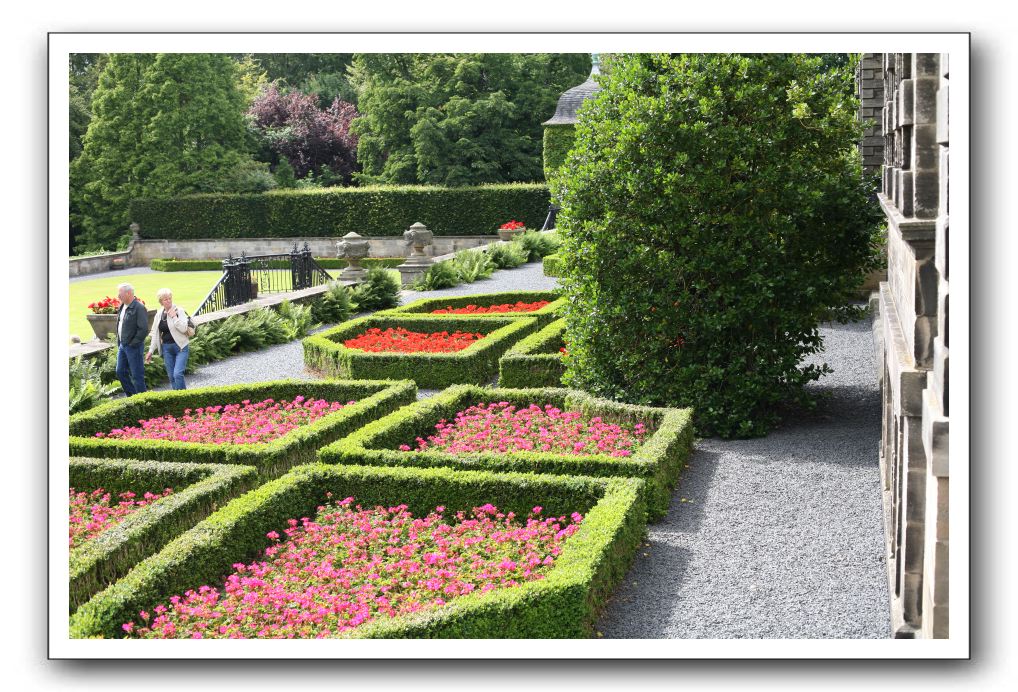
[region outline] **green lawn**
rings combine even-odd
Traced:
[[[116,297],[118,284],[126,282],[133,285],[137,295],[151,309],[157,309],[159,305],[155,296],[158,289],[165,287],[173,292],[174,302],[190,314],[194,312],[223,273],[216,271],[197,272],[149,273],[128,275],[104,279],[96,279],[70,283],[69,334],[78,336],[85,342],[95,337],[87,320],[88,304],[100,300],[106,296]]]

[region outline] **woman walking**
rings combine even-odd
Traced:
[[[173,304],[171,289],[163,288],[157,291],[156,296],[160,304],[152,326],[150,347],[145,359],[146,363],[151,361],[152,355],[158,351],[163,357],[166,370],[171,382],[172,390],[185,390],[184,374],[189,354],[188,317],[184,311]]]

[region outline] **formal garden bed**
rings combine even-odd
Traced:
[[[71,536],[69,598],[71,612],[96,593],[124,575],[137,563],[238,495],[255,487],[257,473],[254,468],[234,465],[200,464],[129,460],[71,458],[69,464]]]
[[[315,381],[281,380],[272,382],[201,388],[188,390],[153,392],[111,401],[71,417],[69,450],[72,456],[145,459],[199,463],[237,464],[255,466],[262,481],[278,476],[292,466],[314,460],[317,449],[416,399],[416,387],[412,382],[374,381]],[[260,417],[278,401],[293,402],[297,397],[342,404],[341,409],[325,412],[311,421],[289,421],[303,423],[276,437],[250,429],[242,436],[239,427],[243,422],[233,413],[247,404],[272,401],[256,412]],[[262,426],[279,426],[281,422],[258,418]],[[112,437],[107,436],[116,429],[128,433]],[[191,419],[186,429],[180,426],[188,415]],[[235,437],[228,436],[228,429],[237,428]],[[214,417],[207,418],[211,406]]]
[[[320,636],[398,638],[536,638],[589,636],[598,611],[624,574],[646,529],[641,480],[428,469],[409,469],[315,464],[300,467],[228,504],[136,566],[123,578],[98,594],[71,616],[70,631],[73,638],[137,636],[167,613],[176,618],[172,636],[194,636],[180,602],[205,615],[224,593],[256,585],[266,559],[291,561],[295,553],[280,539],[314,540],[327,523],[345,520],[325,517],[309,523],[331,501],[343,509],[353,506],[389,508],[390,517],[404,510],[421,519],[436,511],[448,518],[480,507],[482,518],[472,525],[497,542],[520,538],[529,517],[539,524],[551,517],[562,540],[535,565],[528,564],[533,580],[511,578],[520,565],[507,553],[486,570],[496,577],[492,587],[465,588],[473,577],[455,579],[447,572],[422,580],[399,573],[398,582],[383,590],[357,580],[365,563],[377,565],[376,575],[391,574],[383,565],[416,562],[421,569],[455,557],[422,539],[417,547],[403,537],[377,552],[367,551],[357,528],[349,529],[343,540],[357,542],[360,554],[336,550],[338,564],[307,565],[304,557],[287,594],[280,585],[249,598],[250,606],[228,625],[221,610],[216,628],[203,628],[211,636]],[[255,612],[263,609],[266,592],[287,598],[283,619],[286,629],[271,629]],[[392,603],[408,603],[400,592],[432,592],[443,582],[441,595],[408,609],[414,611],[390,616]],[[352,617],[343,614],[360,607],[353,595],[342,604],[344,588],[371,595],[375,602]],[[327,580],[331,593],[307,589],[326,572],[339,572]],[[321,613],[310,603],[332,597],[336,613]],[[442,529],[436,544],[452,544],[460,528]],[[529,538],[548,537],[547,526],[531,525]],[[379,529],[380,517],[361,514],[358,523],[371,522]],[[395,535],[421,528],[407,520]],[[534,557],[542,554],[525,541],[521,550]],[[524,528],[512,528],[505,523],[516,517]],[[164,619],[156,633],[167,636]],[[500,530],[489,520],[504,524]]]
[[[385,313],[353,320],[304,339],[304,362],[309,369],[334,377],[376,379],[413,379],[421,388],[441,388],[455,383],[488,384],[496,379],[498,372],[498,360],[516,341],[538,329],[537,317],[512,317],[503,315],[465,316],[398,314]],[[404,329],[420,336],[400,340],[405,344],[405,351],[373,352],[347,346],[344,342],[365,344],[357,339],[382,333],[391,330]],[[468,333],[474,336],[455,339],[460,346],[469,341],[465,348],[452,352],[422,352],[428,343],[444,339],[442,333]],[[480,333],[484,338],[474,338]]]
[[[559,387],[565,370],[565,359],[567,352],[563,337],[565,330],[565,321],[561,319],[549,324],[544,328],[520,341],[507,351],[499,361],[499,387]]]
[[[511,389],[459,385],[380,419],[318,452],[320,460],[327,463],[412,467],[432,467],[597,476],[628,476],[646,479],[650,518],[662,517],[670,504],[670,495],[693,444],[692,412],[688,409],[651,408],[601,400],[579,391],[553,388]],[[438,445],[428,437],[448,435],[452,427],[469,427],[467,436],[478,444],[455,444],[448,438]],[[625,447],[613,445],[618,440],[628,440]],[[563,414],[572,414],[569,420],[559,422]]]
[[[544,257],[542,261],[543,267],[543,272],[545,276],[554,277],[561,277],[563,274],[561,263],[561,256],[558,254],[552,254]]]
[[[567,302],[554,291],[511,291],[504,292],[420,299],[409,304],[380,313],[384,315],[419,314],[429,314],[452,318],[467,318],[487,315],[524,316],[537,318],[540,325],[544,326],[555,319],[557,311]],[[535,309],[533,307],[535,303],[546,303]]]

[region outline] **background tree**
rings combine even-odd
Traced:
[[[354,54],[349,80],[357,90],[361,117],[354,122],[353,131],[359,135],[358,158],[364,171],[356,178],[366,182],[453,185],[542,180],[540,123],[552,115],[560,92],[583,81],[590,70],[588,54],[490,54]]]
[[[335,99],[327,109],[319,109],[316,96],[295,91],[283,95],[275,85],[270,85],[256,98],[248,112],[254,128],[277,155],[286,159],[297,178],[304,178],[310,173],[321,173],[323,165],[340,181],[348,182],[356,169],[357,137],[350,132],[351,121],[359,114],[352,104]]]
[[[71,195],[83,230],[77,242],[80,249],[110,248],[127,228],[129,199],[236,188],[236,177],[250,175],[251,157],[247,152],[243,94],[239,91],[236,63],[225,54],[113,54],[101,74],[93,99],[93,115],[84,139],[83,151],[71,166]]]
[[[568,383],[598,394],[634,403],[694,407],[700,435],[744,436],[764,434],[779,421],[784,406],[811,406],[805,385],[830,370],[825,366],[801,365],[805,357],[823,349],[818,324],[832,316],[848,317],[847,301],[870,257],[868,243],[880,217],[861,174],[856,144],[861,134],[856,105],[845,85],[852,80],[852,65],[824,69],[821,59],[798,55],[639,55],[616,58],[598,96],[583,105],[574,148],[553,183],[563,207],[559,217],[567,296]]]
[[[264,72],[268,81],[278,83],[284,92],[294,90],[317,96],[319,108],[324,109],[328,108],[336,98],[356,105],[357,99],[356,92],[349,83],[347,71],[351,63],[353,54],[345,53],[277,53],[275,54],[253,54],[249,56]]]

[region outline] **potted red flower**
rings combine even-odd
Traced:
[[[506,241],[510,241],[513,237],[526,231],[525,223],[514,220],[509,221],[509,222],[502,224],[499,228],[498,234],[501,240]]]
[[[116,329],[120,302],[117,298],[108,296],[100,300],[89,304],[88,308],[92,311],[86,316],[95,334],[97,339],[104,339],[116,333]],[[147,310],[150,324],[154,317],[156,310]]]

